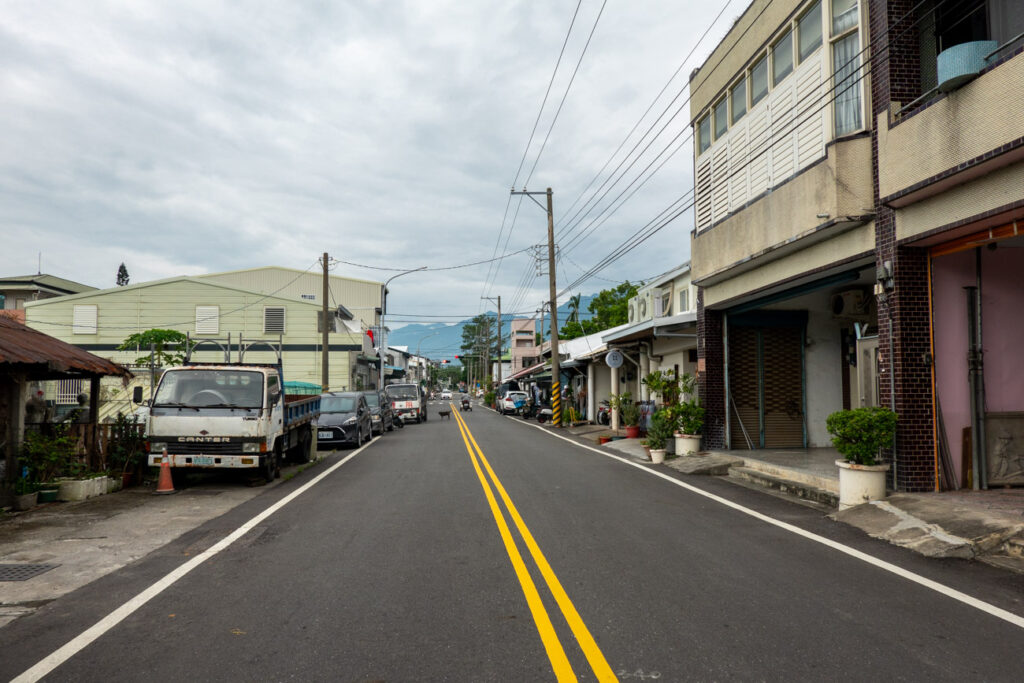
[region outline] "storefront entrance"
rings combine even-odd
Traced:
[[[807,444],[804,398],[804,340],[806,324],[806,311],[772,311],[770,318],[756,312],[730,317],[728,333],[728,366],[730,411],[729,432],[731,448],[805,448]]]

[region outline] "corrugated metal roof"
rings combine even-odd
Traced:
[[[7,365],[26,365],[31,370],[41,370],[53,372],[76,372],[94,375],[117,375],[131,377],[131,373],[124,367],[71,345],[5,317],[0,317],[0,367]]]

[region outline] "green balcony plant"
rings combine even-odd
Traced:
[[[829,415],[826,420],[826,428],[832,436],[832,443],[839,453],[849,462],[866,466],[873,466],[879,464],[882,449],[892,448],[898,417],[894,412],[886,408],[877,406],[838,411]]]

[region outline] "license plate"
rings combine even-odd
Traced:
[[[214,465],[214,458],[206,456],[195,456],[191,458],[193,465]]]
[[[318,439],[329,439],[333,438],[333,431],[318,431]]]

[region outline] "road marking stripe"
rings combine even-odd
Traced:
[[[645,465],[576,441],[569,438],[552,432],[542,426],[526,424],[525,426],[536,428],[553,437],[564,440],[581,448],[592,451],[644,471],[697,494],[767,523],[833,549],[939,593],[1018,627],[1024,629],[1024,617],[1020,616],[942,584],[856,549],[756,511],[657,471]]]
[[[25,683],[38,681],[82,650],[200,565],[225,549],[286,505],[362,452],[381,437],[377,437],[353,452],[311,480],[266,509],[239,527],[233,532],[205,551],[176,568],[67,643],[12,680],[12,683]]]
[[[599,681],[614,681],[618,680],[593,637],[580,616],[519,513],[507,492],[484,455],[467,426],[466,431],[481,461],[484,465],[526,544],[533,558],[569,625],[587,660]]]
[[[483,489],[513,567],[520,584],[556,677],[560,681],[577,681],[575,675],[534,583],[527,569],[506,521],[467,438],[468,428],[459,415],[455,416],[465,445]]]

